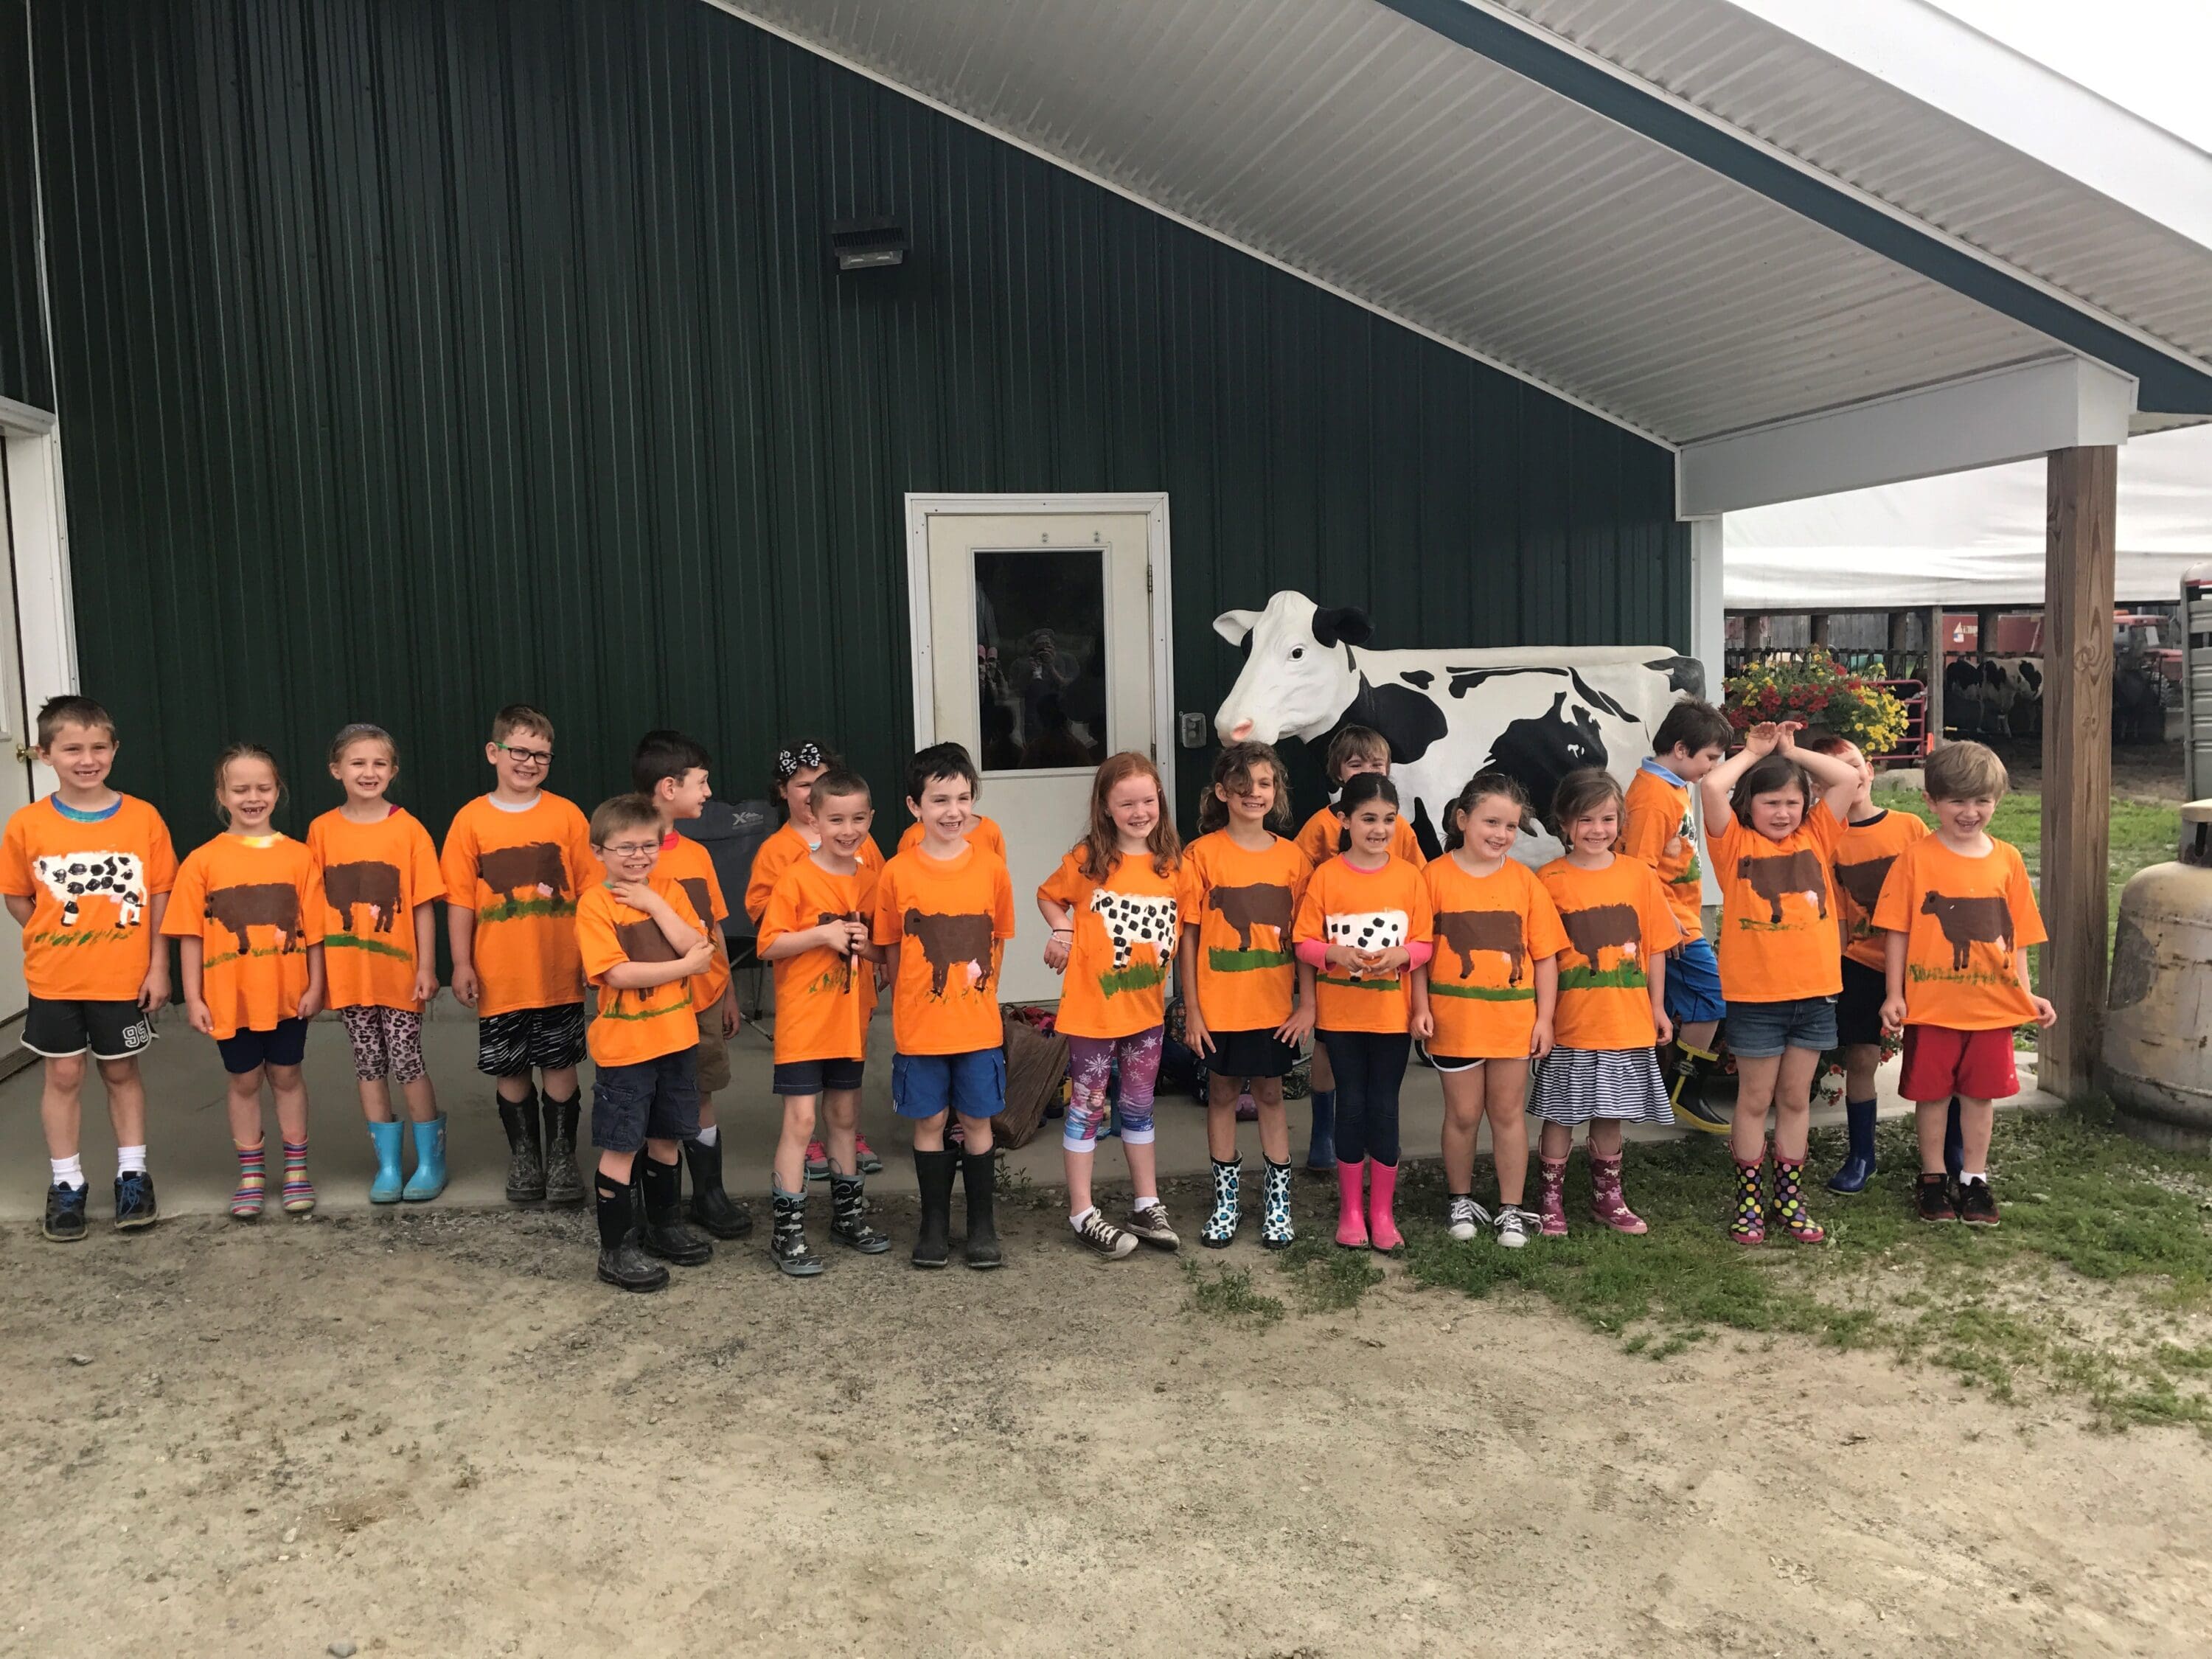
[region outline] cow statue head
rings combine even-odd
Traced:
[[[1230,611],[1215,618],[1214,630],[1231,645],[1249,644],[1246,664],[1217,713],[1214,725],[1220,742],[1277,742],[1287,737],[1314,739],[1333,730],[1358,693],[1360,678],[1350,648],[1367,642],[1372,629],[1366,614],[1354,607],[1322,607],[1302,593],[1285,589],[1272,595],[1264,611]]]

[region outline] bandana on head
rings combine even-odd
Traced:
[[[775,762],[779,781],[787,781],[800,769],[823,766],[826,763],[822,751],[817,744],[808,740],[794,750],[789,749],[779,750]]]

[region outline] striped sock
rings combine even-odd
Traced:
[[[264,1143],[258,1142],[251,1146],[234,1146],[239,1163],[239,1183],[231,1203],[231,1214],[242,1218],[258,1216],[262,1211],[265,1182],[264,1159]]]
[[[312,1210],[315,1203],[315,1189],[307,1173],[307,1143],[304,1140],[299,1143],[283,1142],[285,1176],[283,1192],[283,1208],[289,1213],[303,1213]]]

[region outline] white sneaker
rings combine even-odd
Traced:
[[[1101,1212],[1093,1207],[1080,1224],[1070,1224],[1079,1243],[1095,1253],[1109,1260],[1122,1259],[1134,1251],[1138,1242],[1134,1237],[1107,1221]]]
[[[1514,1206],[1501,1206],[1493,1220],[1497,1243],[1504,1248],[1518,1249],[1524,1247],[1528,1242],[1529,1224],[1534,1219],[1527,1211]]]
[[[1164,1205],[1156,1201],[1133,1210],[1130,1219],[1125,1225],[1127,1231],[1144,1243],[1161,1249],[1173,1251],[1179,1247],[1179,1237],[1173,1229]]]
[[[1469,1197],[1456,1197],[1450,1200],[1447,1219],[1449,1236],[1455,1240],[1467,1241],[1474,1238],[1479,1228],[1489,1223],[1490,1218],[1482,1207]]]

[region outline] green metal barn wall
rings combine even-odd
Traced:
[[[38,291],[36,255],[36,174],[31,161],[33,147],[30,70],[28,13],[24,0],[0,0],[0,397],[51,410],[52,398]]]
[[[890,805],[911,726],[902,491],[1169,491],[1178,704],[1211,711],[1239,665],[1209,621],[1285,585],[1371,609],[1381,642],[1476,645],[1686,639],[1687,538],[1673,521],[1670,457],[1647,443],[691,0],[33,0],[49,258],[83,679],[122,719],[125,786],[153,794],[191,842],[210,830],[208,762],[226,739],[258,738],[289,764],[294,827],[335,798],[319,757],[341,722],[372,718],[401,736],[406,795],[434,825],[488,778],[479,755],[489,711],[517,697],[542,703],[560,726],[554,786],[589,802],[617,785],[635,734],[664,721],[697,732],[719,757],[722,793],[755,793],[779,734],[817,730],[841,740]],[[905,271],[839,278],[825,252],[830,221],[895,213],[915,242]]]

